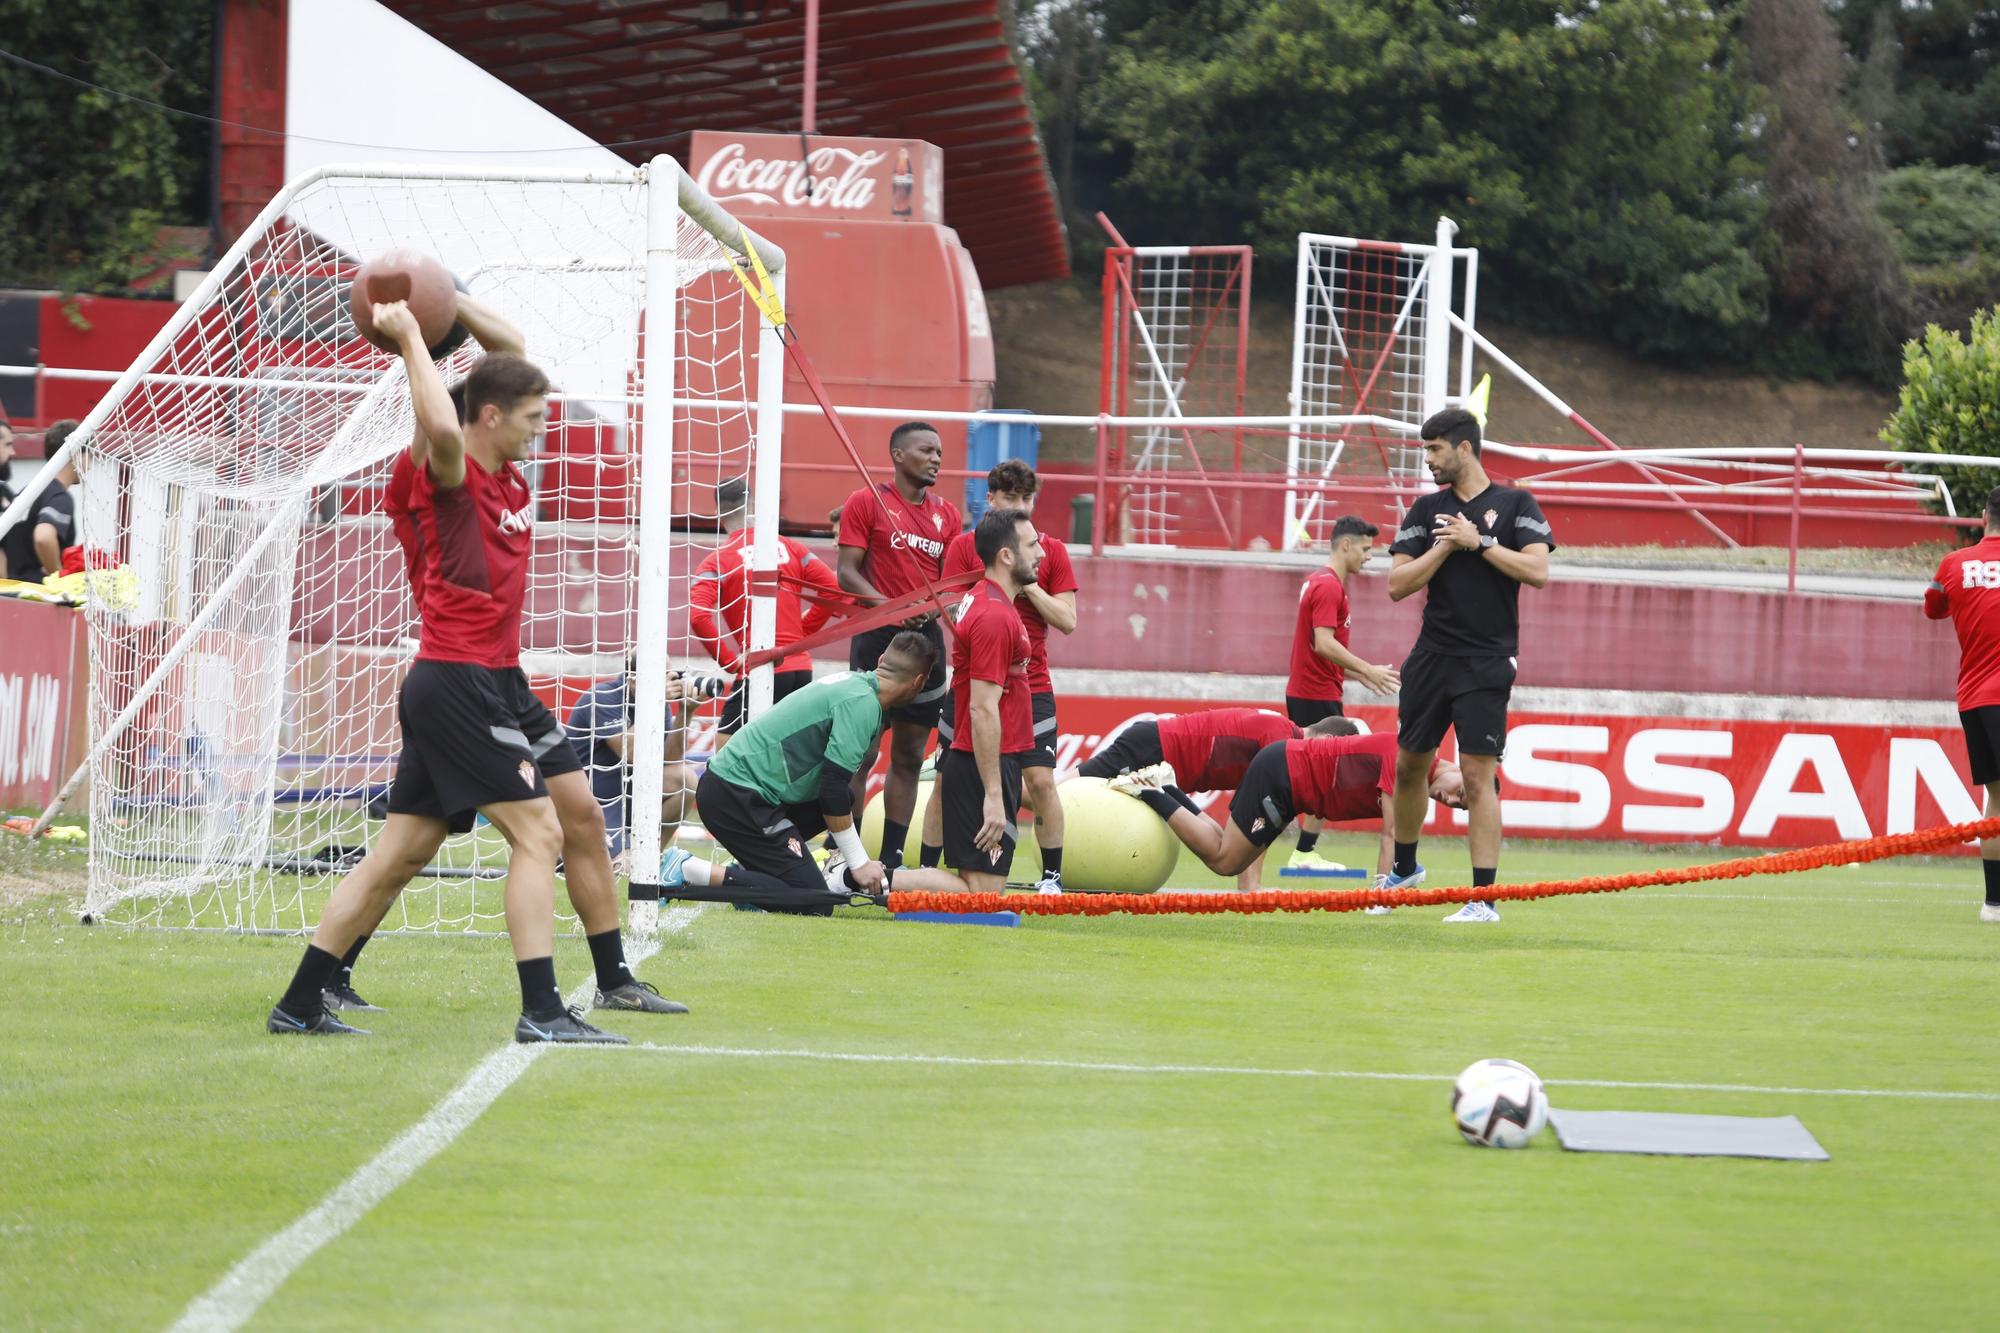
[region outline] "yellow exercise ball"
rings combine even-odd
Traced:
[[[1080,891],[1150,893],[1164,886],[1178,864],[1182,846],[1160,818],[1134,797],[1108,790],[1103,779],[1077,778],[1057,788],[1065,816],[1063,879],[1065,887]],[[1030,885],[1040,879],[1040,857],[1031,819],[1021,821],[1009,882]],[[912,823],[905,842],[905,864],[919,863],[922,821],[935,785],[928,777],[919,783]],[[866,805],[861,822],[863,845],[872,852],[879,849],[883,826],[882,797],[879,791]]]

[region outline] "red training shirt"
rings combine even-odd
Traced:
[[[417,660],[471,663],[501,670],[519,665],[522,614],[534,523],[532,493],[514,464],[505,461],[498,472],[490,472],[468,455],[462,484],[453,488],[439,487],[429,467],[413,468],[408,513],[414,524],[421,575],[411,581],[420,591],[421,634]]]
[[[1989,536],[1976,543],[1945,555],[1925,595],[1925,614],[1932,619],[1952,618],[1961,650],[1957,697],[1958,711],[1967,712],[1977,708],[2000,705],[2000,536]]]
[[[1240,784],[1247,765],[1264,746],[1277,742],[1300,739],[1303,730],[1278,713],[1263,709],[1233,708],[1202,711],[1161,718],[1157,723],[1162,756],[1174,768],[1177,784],[1185,791],[1232,791]]]
[[[1352,736],[1326,736],[1284,742],[1293,809],[1299,815],[1314,815],[1334,821],[1380,817],[1380,796],[1394,791],[1397,739],[1394,731]],[[1438,765],[1434,759],[1431,771],[1434,775]]]
[[[411,496],[418,466],[411,461],[408,449],[397,452],[382,500],[382,512],[389,517],[394,535],[404,555],[406,573],[411,586],[413,598],[420,612],[422,608],[422,576],[421,535],[410,509]]]
[[[1027,633],[1011,602],[991,579],[983,579],[960,601],[952,649],[951,684],[954,695],[955,733],[951,749],[970,752],[974,749],[971,721],[972,681],[979,680],[1004,686],[999,708],[1001,728],[1000,753],[1020,754],[1034,748],[1032,708],[1027,676],[1030,647]]]
[[[737,671],[742,654],[748,651],[750,599],[747,585],[753,553],[754,535],[746,528],[732,534],[700,563],[694,575],[690,595],[689,625],[693,635],[724,670]],[[805,606],[798,591],[780,582],[776,595],[776,647],[784,648],[821,629],[830,617],[831,609],[824,605]],[[828,593],[839,593],[836,575],[804,546],[789,537],[778,537],[778,574],[805,581]],[[806,653],[793,653],[774,663],[776,672],[811,671],[811,659]]]
[[[1047,643],[1049,628],[1046,621],[1024,593],[1015,599],[1015,607],[1030,638],[1031,657],[1028,673],[1028,686],[1031,694],[1053,694],[1053,685],[1049,670]],[[1046,593],[1055,594],[1078,591],[1079,585],[1065,543],[1037,530],[1045,552],[1037,571],[1037,583]],[[945,553],[941,576],[948,578],[958,574],[984,569],[977,556],[973,532],[964,532],[952,540]]]
[[[948,501],[927,492],[918,506],[905,501],[891,484],[878,483],[871,487],[858,489],[843,503],[837,545],[863,549],[862,573],[875,588],[892,600],[921,590],[939,575],[946,544],[959,533],[960,511]]]
[[[1341,700],[1345,672],[1313,651],[1316,627],[1332,627],[1337,641],[1345,648],[1349,642],[1352,621],[1346,585],[1333,569],[1322,567],[1304,581],[1299,599],[1286,695],[1311,701]]]

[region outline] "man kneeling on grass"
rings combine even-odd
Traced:
[[[864,854],[853,816],[852,772],[874,754],[887,713],[914,700],[925,686],[937,653],[934,644],[922,634],[906,631],[895,635],[873,671],[837,673],[797,690],[741,730],[709,763],[695,790],[702,825],[737,862],[725,868],[671,847],[662,856],[659,878],[664,898],[742,903],[776,911],[823,915],[859,896],[881,903],[887,895],[889,876],[882,863]],[[813,858],[811,842],[823,832],[831,836],[848,870],[832,883]]]
[[[1171,830],[1215,873],[1232,877],[1255,862],[1296,816],[1314,816],[1333,821],[1382,817],[1384,824],[1378,862],[1378,887],[1389,868],[1397,738],[1391,733],[1361,735],[1327,735],[1275,742],[1262,748],[1246,768],[1231,800],[1228,823],[1220,825],[1203,815],[1173,782],[1172,771],[1164,764],[1112,778],[1106,786],[1135,796],[1167,821]],[[1430,797],[1451,808],[1464,808],[1463,780],[1458,766],[1434,760],[1429,776]]]

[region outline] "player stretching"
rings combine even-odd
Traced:
[[[1167,821],[1174,833],[1216,874],[1235,875],[1256,861],[1295,816],[1310,815],[1334,821],[1382,817],[1384,830],[1379,864],[1385,865],[1390,855],[1389,829],[1393,791],[1400,786],[1397,738],[1381,733],[1365,735],[1322,735],[1268,744],[1250,761],[1232,798],[1227,824],[1219,825],[1198,812],[1183,796],[1153,780],[1157,773],[1136,772],[1114,785],[1131,792]],[[1458,767],[1432,760],[1425,778],[1426,795],[1454,809],[1463,805],[1466,788]]]
[[[1131,791],[1144,786],[1158,786],[1179,805],[1200,813],[1183,792],[1235,792],[1251,760],[1269,744],[1311,736],[1356,734],[1358,726],[1344,717],[1324,717],[1304,729],[1277,713],[1261,709],[1227,707],[1133,722],[1082,766],[1057,775],[1059,783],[1078,776],[1104,778],[1118,789]],[[1238,889],[1251,889],[1261,886],[1262,846],[1256,857],[1238,873]]]
[[[927,577],[938,578],[946,544],[959,533],[960,513],[949,501],[930,495],[943,461],[939,432],[925,422],[899,424],[890,435],[890,455],[895,471],[894,485],[875,484],[854,491],[843,504],[838,535],[838,579],[840,588],[870,607],[923,589]],[[931,639],[936,654],[930,677],[916,697],[890,711],[890,754],[884,793],[884,830],[879,859],[891,869],[901,864],[921,766],[947,690],[942,634],[933,611],[910,617],[901,625]],[[899,627],[884,626],[857,635],[850,641],[849,668],[858,672],[873,668]],[[873,756],[854,772],[858,802]]]
[[[808,684],[747,725],[729,746],[711,760],[698,784],[696,802],[704,826],[738,863],[724,868],[670,846],[663,855],[658,878],[665,897],[746,903],[778,911],[826,915],[857,891],[880,897],[887,892],[889,870],[864,854],[852,814],[855,801],[850,779],[874,755],[885,714],[914,700],[931,674],[936,648],[925,635],[907,630],[894,635],[873,671],[838,673]],[[823,830],[829,832],[852,874],[848,881],[833,884],[812,858],[809,841]]]
[[[685,1005],[664,998],[630,972],[623,953],[619,902],[609,857],[605,813],[584,774],[561,753],[570,746],[542,748],[537,732],[537,762],[562,828],[566,891],[586,933],[598,980],[597,1007],[655,1013],[686,1013]],[[358,931],[322,997],[326,1010],[382,1012],[355,991],[352,974],[360,955],[397,896],[430,861],[451,829],[442,818],[391,811],[370,851],[348,876],[353,892],[364,897],[370,910],[356,921]],[[395,458],[382,505],[403,553],[413,600],[422,615],[428,585],[424,527],[412,505],[418,475],[429,457],[429,438],[420,422],[409,447]],[[486,352],[519,356],[524,347],[520,331],[495,309],[466,294],[459,295],[458,320]],[[466,381],[449,390],[453,411],[463,427]]]
[[[1327,565],[1308,576],[1301,588],[1285,699],[1287,716],[1303,728],[1324,718],[1343,716],[1342,694],[1347,673],[1377,694],[1394,693],[1400,680],[1394,666],[1369,664],[1350,650],[1351,608],[1346,581],[1363,567],[1372,549],[1377,527],[1354,515],[1342,515],[1333,524]],[[1304,819],[1296,850],[1302,856],[1314,851],[1320,827],[1318,820]]]
[[[749,581],[754,538],[748,527],[748,487],[742,479],[729,479],[716,488],[716,504],[727,538],[698,565],[691,588],[689,620],[690,632],[725,671],[739,672],[742,655],[748,651]],[[780,585],[776,593],[775,647],[782,649],[822,628],[831,614],[826,605],[804,606],[797,590]],[[806,548],[789,537],[778,536],[778,572],[808,582],[830,594],[840,591],[834,574]],[[773,703],[812,682],[812,663],[806,653],[795,653],[773,664]],[[740,675],[725,700],[714,746],[718,752],[743,725],[747,712],[748,677]]]
[[[1397,601],[1428,587],[1420,635],[1401,672],[1393,863],[1388,888],[1419,884],[1425,875],[1415,856],[1425,812],[1426,777],[1447,726],[1455,730],[1468,812],[1468,840],[1474,886],[1495,883],[1501,832],[1497,768],[1504,750],[1508,703],[1517,668],[1519,586],[1546,587],[1553,533],[1531,493],[1490,483],[1480,460],[1481,432],[1469,411],[1452,408],[1429,417],[1421,426],[1425,463],[1444,489],[1418,499],[1407,511],[1391,546],[1390,597]],[[1452,922],[1488,922],[1500,919],[1490,901],[1473,901],[1445,920]]]
[[[1932,619],[1952,618],[1961,650],[1957,700],[1973,782],[1986,788],[1985,813],[1990,817],[2000,811],[2000,487],[1988,496],[1982,541],[1945,555],[1925,595],[1925,614]],[[1980,846],[1985,888],[1980,920],[2000,923],[2000,838],[1986,838]]]
[[[546,756],[574,771],[575,759],[554,719],[532,693],[518,665],[520,628],[533,523],[533,497],[516,466],[545,427],[547,378],[518,355],[488,354],[466,380],[464,427],[406,304],[376,305],[373,322],[400,348],[419,426],[428,440],[428,455],[412,486],[411,511],[421,527],[424,576],[420,649],[398,697],[403,746],[389,798],[390,811],[462,830],[470,827],[475,810],[502,832],[510,847],[504,906],[523,996],[516,1041],[623,1043],[625,1038],[599,1031],[565,1007],[553,964],[553,880],[564,834],[537,762]],[[277,1033],[358,1033],[323,1009],[322,995],[351,944],[379,919],[401,884],[389,877],[350,874],[337,886],[288,989],[266,1022]]]
[[[1026,803],[1036,816],[1035,831],[1044,869],[1038,888],[1044,894],[1060,893],[1064,819],[1054,780],[1057,707],[1048,662],[1047,635],[1051,628],[1068,635],[1077,625],[1076,592],[1079,586],[1065,544],[1038,529],[1043,554],[1034,579],[1016,599],[1015,607],[1029,636],[1031,654],[1027,677],[1034,728],[1034,746],[1023,759],[1022,782]],[[986,475],[990,508],[1018,510],[1031,516],[1040,483],[1033,469],[1019,460],[1006,460]],[[934,799],[926,808],[921,841],[921,865],[936,867],[942,855],[942,805]],[[982,568],[972,532],[959,534],[946,550],[943,573],[948,577]],[[949,747],[954,737],[953,722],[941,717],[938,726],[940,746]]]

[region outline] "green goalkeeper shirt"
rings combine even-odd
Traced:
[[[850,773],[866,760],[877,743],[883,721],[878,682],[873,671],[835,673],[794,692],[735,735],[707,767],[726,782],[753,791],[776,806],[817,803],[823,767],[830,763]]]

